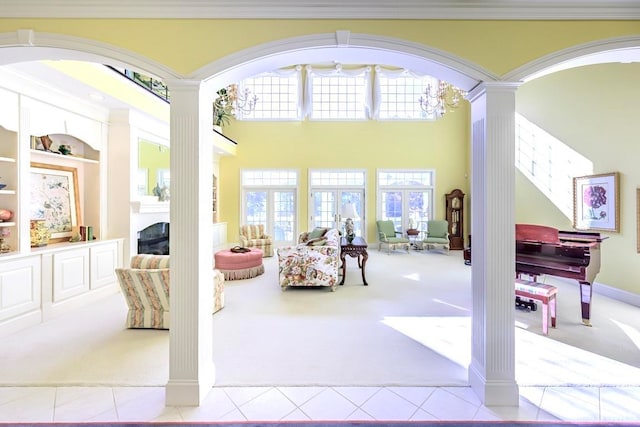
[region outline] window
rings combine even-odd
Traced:
[[[341,229],[346,219],[343,214],[347,205],[352,204],[357,214],[354,219],[354,230],[356,235],[364,236],[365,212],[365,196],[366,170],[310,170],[309,174],[310,192],[313,206],[310,208],[311,218],[309,229],[316,227],[328,227]]]
[[[426,223],[429,219],[433,219],[433,187],[435,172],[431,170],[379,170],[378,175],[378,212],[377,219],[393,221],[397,231],[403,231],[410,228],[410,219],[414,226],[423,232],[426,228]]]
[[[355,70],[345,70],[339,65],[334,69],[317,69],[307,66],[307,112],[310,119],[315,120],[364,120],[368,117],[371,95],[370,96],[369,67],[360,68]]]
[[[526,177],[561,210],[567,218],[573,219],[573,177],[593,174],[593,163],[519,114],[516,114],[516,166],[520,171]]]
[[[291,244],[295,242],[297,235],[295,228],[297,221],[297,194],[298,172],[289,170],[243,170],[241,174],[242,211],[241,212],[242,224],[264,224],[266,233],[272,236],[274,244]]]
[[[251,96],[255,96],[257,100],[253,109],[242,108],[242,100],[238,103],[237,114],[237,120],[301,120],[301,66],[290,69],[284,69],[246,79],[241,82],[239,92],[244,94],[246,89]]]
[[[376,82],[374,86],[376,90],[376,99],[375,97],[377,115],[376,118],[384,120],[399,119],[413,120],[426,119],[435,119],[435,114],[428,115],[421,107],[419,101],[424,92],[427,85],[437,86],[440,83],[438,79],[428,76],[419,77],[406,70],[391,71],[385,70],[380,67],[376,67]]]

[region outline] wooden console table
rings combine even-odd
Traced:
[[[340,257],[342,264],[342,278],[339,285],[343,285],[346,277],[346,255],[358,258],[358,266],[361,270],[363,282],[365,286],[368,286],[365,276],[365,267],[368,257],[367,248],[368,246],[365,240],[361,237],[355,237],[350,244],[345,237],[341,237],[341,250]]]

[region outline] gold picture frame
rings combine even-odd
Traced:
[[[44,219],[51,236],[48,242],[55,242],[68,241],[80,222],[80,205],[77,168],[35,162],[31,162],[30,191],[30,219]]]
[[[573,227],[578,230],[591,230],[615,232],[619,232],[619,172],[601,174],[578,177],[573,178],[573,194],[574,200]]]

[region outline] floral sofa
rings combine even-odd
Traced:
[[[170,323],[169,298],[170,298],[169,289],[170,272],[169,265],[169,255],[140,254],[132,257],[129,268],[119,268],[115,270],[121,289],[129,309],[127,314],[126,323],[126,328],[165,329],[169,329]],[[212,313],[219,311],[224,305],[224,276],[219,270],[214,270],[214,300],[212,306]]]
[[[277,251],[279,270],[279,282],[283,291],[290,286],[328,286],[333,292],[339,282],[340,235],[337,229],[325,229],[317,228],[311,232],[305,232],[300,235],[296,246],[279,247]]]

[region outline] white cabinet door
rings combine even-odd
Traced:
[[[90,287],[90,276],[89,271],[90,265],[89,248],[85,247],[76,249],[57,252],[53,255],[53,268],[54,272],[53,289],[53,302],[55,303],[88,291]]]
[[[41,299],[41,270],[40,257],[30,257],[26,258],[0,263],[0,321],[30,312],[39,310]]]
[[[93,290],[116,282],[115,269],[117,267],[118,251],[118,247],[117,242],[108,242],[108,243],[92,246],[90,250],[91,280],[90,285]]]

